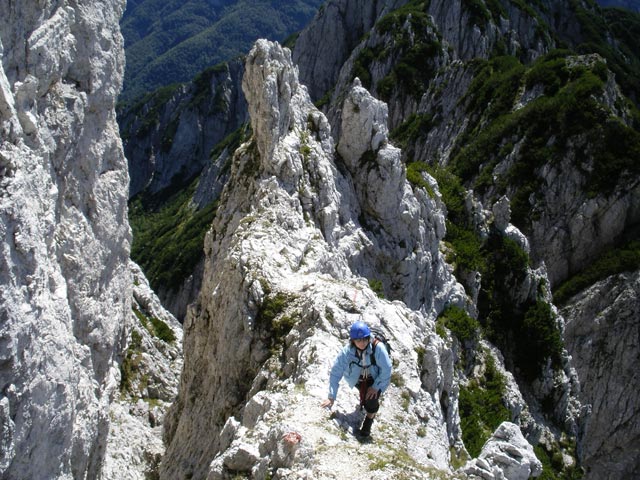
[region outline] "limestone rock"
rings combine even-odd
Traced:
[[[388,136],[386,104],[372,97],[356,79],[343,104],[341,135],[336,149],[352,177],[358,203],[359,219],[371,243],[370,247],[363,251],[360,259],[353,259],[351,263],[356,271],[369,279],[382,281],[386,296],[402,300],[414,309],[425,304],[432,306],[424,293],[430,291],[435,298],[445,278],[440,275],[443,260],[439,252],[439,242],[445,232],[444,219],[440,213],[443,207],[438,198],[430,198],[420,190],[414,193],[406,178],[406,171],[401,159],[401,151],[389,143]],[[433,306],[437,311],[442,306],[437,304]]]
[[[465,473],[488,480],[525,480],[539,476],[542,472],[542,465],[533,452],[533,448],[524,438],[518,426],[509,422],[503,422],[497,429],[483,447],[479,457],[468,463],[464,468]]]
[[[162,440],[162,427],[166,411],[176,397],[182,363],[182,327],[173,316],[163,308],[140,269],[135,263],[131,262],[130,267],[133,280],[133,310],[128,318],[127,326],[129,341],[122,363],[119,396],[111,405],[109,412],[111,422],[100,477],[106,480],[116,478],[139,479],[157,478],[159,465],[165,450]],[[167,341],[167,330],[157,331],[161,321],[173,334],[173,340]]]
[[[248,120],[246,103],[240,89],[244,69],[241,61],[235,59],[215,69],[202,72],[198,82],[185,83],[174,89],[170,98],[162,103],[154,98],[141,107],[127,109],[120,114],[119,121],[131,178],[129,193],[130,198],[143,191],[153,194],[161,191],[172,184],[192,177],[205,168],[212,169],[218,174],[224,166],[224,159],[209,159],[212,149],[227,136]]]
[[[319,99],[335,85],[341,68],[364,34],[370,31],[377,20],[390,11],[407,3],[407,0],[359,0],[355,1],[339,0],[330,0],[320,10],[313,21],[301,33],[294,49],[293,58],[294,63],[300,66],[302,83],[309,86],[311,96],[314,101]]]
[[[50,1],[19,3],[4,0],[0,4],[1,59],[0,82],[0,185],[0,233],[5,240],[0,254],[1,380],[2,449],[0,455],[0,476],[7,478],[95,478],[99,470],[109,425],[109,404],[117,390],[118,360],[124,343],[125,319],[131,308],[131,279],[128,263],[131,236],[127,216],[128,173],[115,119],[115,105],[124,69],[124,52],[118,25],[125,2]]]
[[[598,282],[573,298],[561,309],[566,321],[564,338],[577,370],[581,383],[581,400],[592,407],[585,429],[581,454],[586,471],[585,479],[616,479],[632,477],[640,468],[638,444],[640,428],[638,410],[637,392],[640,387],[640,376],[637,369],[637,358],[639,350],[640,286],[640,273],[636,271],[613,276]]]

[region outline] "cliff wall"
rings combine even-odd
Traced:
[[[118,24],[125,2],[62,1],[20,2],[0,1],[0,185],[0,229],[3,240],[0,256],[0,385],[0,423],[1,427],[0,472],[3,478],[95,478],[100,470],[109,423],[108,406],[118,386],[118,361],[125,342],[124,319],[131,309],[131,276],[127,265],[131,238],[127,215],[128,175],[115,117],[115,101],[120,90],[124,64],[123,46]]]

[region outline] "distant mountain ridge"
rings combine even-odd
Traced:
[[[126,66],[123,90],[119,100],[126,101],[171,83],[188,81],[205,68],[246,53],[256,38],[263,37],[281,41],[292,33],[301,29],[314,15],[322,0],[267,1],[229,0],[167,0],[137,0],[128,3],[121,22],[121,29],[125,40]]]
[[[640,12],[640,1],[635,0],[598,0],[598,4],[603,7],[619,7],[631,10],[631,11]]]

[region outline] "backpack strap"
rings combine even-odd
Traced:
[[[376,358],[375,357],[375,353],[377,345],[380,341],[379,339],[374,337],[373,341],[371,342],[372,346],[372,351],[370,360],[372,366],[377,366]]]

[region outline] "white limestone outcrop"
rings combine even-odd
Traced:
[[[100,468],[109,424],[109,404],[118,387],[118,358],[124,345],[125,319],[131,308],[131,279],[128,262],[131,235],[127,215],[127,170],[115,118],[115,105],[124,67],[124,51],[118,25],[125,1],[106,2],[66,1],[17,2],[1,0],[0,11],[0,231],[3,241],[0,257],[0,386],[1,424],[0,475],[4,478],[95,478]]]
[[[538,477],[542,472],[542,465],[535,455],[532,447],[523,436],[518,426],[509,422],[503,422],[495,431],[492,436],[483,447],[480,455],[465,465],[464,472],[473,478],[481,478],[485,480],[527,480],[533,477]]]

